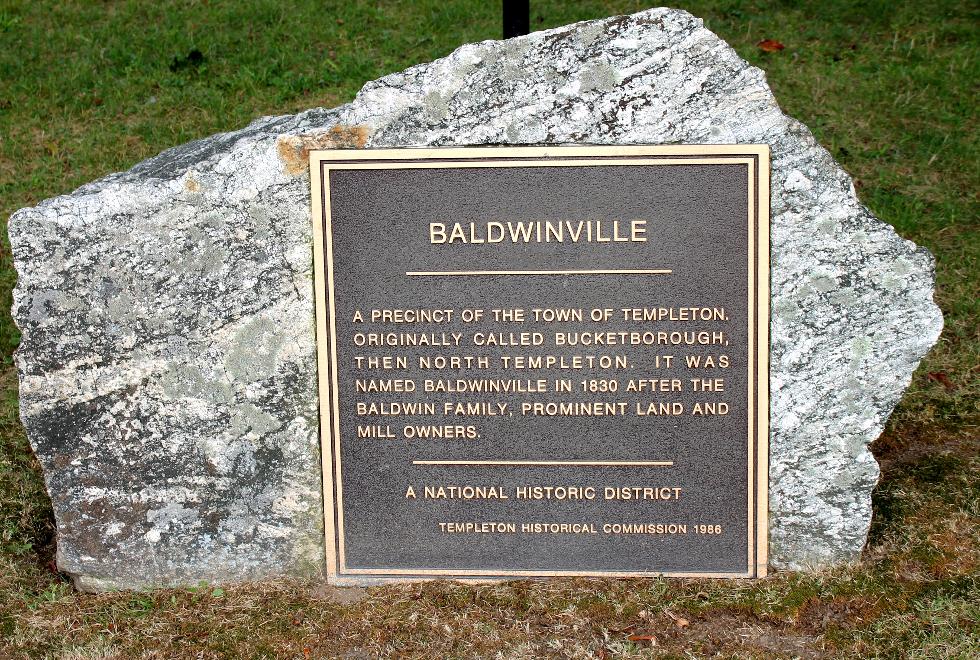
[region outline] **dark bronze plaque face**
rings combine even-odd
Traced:
[[[328,578],[338,584],[438,576],[479,578],[562,575],[690,575],[755,577],[765,575],[767,543],[768,299],[768,146],[730,146],[495,148],[315,152],[311,154],[320,389]]]

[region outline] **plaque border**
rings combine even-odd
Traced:
[[[317,362],[326,573],[328,584],[359,585],[447,578],[482,581],[534,577],[582,576],[595,577],[679,577],[764,578],[768,570],[768,457],[769,421],[770,147],[763,144],[715,145],[682,145],[406,148],[350,150],[310,150],[309,155],[313,239],[313,275],[315,302]],[[342,491],[343,482],[340,458],[338,373],[337,369],[332,230],[330,211],[329,171],[341,169],[371,169],[652,165],[676,165],[682,162],[690,164],[743,164],[747,166],[748,230],[748,405],[747,572],[572,571],[411,568],[347,568],[344,549]]]

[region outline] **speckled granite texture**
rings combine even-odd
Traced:
[[[775,567],[805,568],[853,560],[865,543],[878,467],[866,446],[878,435],[920,359],[938,337],[943,320],[932,300],[933,258],[871,215],[857,199],[850,179],[803,125],[781,113],[759,70],[749,66],[696,18],[681,11],[655,9],[634,15],[578,24],[507,41],[466,45],[444,59],[370,82],[348,106],[257,120],[245,129],[177,147],[134,167],[14,214],[9,229],[19,277],[12,310],[24,337],[18,353],[22,419],[45,474],[58,525],[58,565],[87,590],[314,573],[322,567],[322,536],[308,180],[305,155],[308,148],[520,144],[767,143],[772,149],[771,559]]]

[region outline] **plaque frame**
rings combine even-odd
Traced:
[[[313,150],[309,151],[313,240],[313,257],[321,459],[324,513],[326,577],[329,584],[359,585],[446,578],[481,581],[535,577],[585,576],[594,577],[676,577],[765,578],[768,570],[768,464],[769,440],[770,150],[768,145],[690,145],[403,148],[348,150]],[[677,165],[679,160],[692,164],[743,164],[747,167],[748,229],[748,309],[756,311],[748,319],[748,478],[747,573],[696,572],[520,570],[413,568],[354,569],[345,565],[343,525],[343,477],[340,459],[339,407],[334,298],[334,270],[330,206],[329,171],[341,169],[399,169],[404,168],[598,166],[631,165]]]

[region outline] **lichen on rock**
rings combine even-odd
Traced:
[[[807,568],[853,560],[865,543],[878,467],[867,446],[879,434],[918,362],[939,336],[943,319],[932,300],[933,262],[928,252],[899,237],[858,201],[850,179],[803,125],[782,114],[760,70],[750,66],[694,16],[671,9],[653,9],[629,16],[586,22],[503,41],[465,45],[445,58],[370,82],[347,106],[259,119],[244,129],[176,147],[131,168],[14,214],[8,227],[19,277],[12,311],[24,338],[17,354],[23,424],[43,467],[58,525],[58,565],[87,590],[246,579],[320,571],[323,551],[314,334],[309,182],[305,158],[310,148],[533,144],[765,143],[772,147],[772,264],[770,498],[771,563],[776,567]]]

